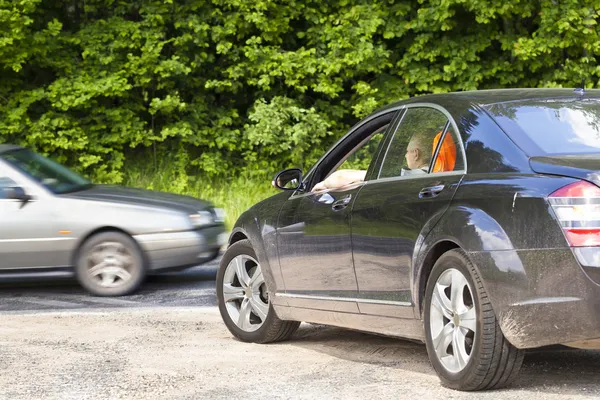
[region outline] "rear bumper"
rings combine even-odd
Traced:
[[[170,232],[139,235],[134,236],[142,248],[149,264],[149,269],[153,271],[188,266],[195,266],[214,259],[218,254],[220,249],[227,241],[227,236],[223,225],[192,231],[174,232]]]
[[[502,331],[506,338],[518,348],[531,348],[549,345],[563,344],[581,347],[577,342],[586,341],[600,338],[600,286],[590,279],[576,260],[571,249],[560,249],[478,252],[468,254],[478,267]]]

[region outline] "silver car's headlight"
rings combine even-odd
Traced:
[[[197,228],[205,226],[213,225],[215,224],[215,220],[212,213],[208,211],[199,211],[198,213],[189,215],[189,219],[192,225]]]

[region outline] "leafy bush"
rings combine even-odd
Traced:
[[[597,86],[600,69],[595,61],[600,51],[598,32],[598,6],[586,0],[555,0],[497,2],[488,0],[333,0],[329,1],[299,0],[0,0],[0,141],[20,143],[56,157],[101,182],[122,183],[125,162],[140,159],[153,166],[165,155],[175,156],[179,177],[174,190],[186,190],[188,175],[200,171],[207,177],[239,176],[240,171],[263,171],[268,174],[294,164],[305,168],[359,118],[388,102],[424,93],[499,87],[577,86],[586,77],[588,87]]]

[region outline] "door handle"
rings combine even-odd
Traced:
[[[342,198],[342,199],[335,201],[332,205],[332,210],[335,211],[339,211],[345,209],[349,204],[352,196],[351,195],[347,195]]]
[[[334,201],[334,199],[330,194],[326,193],[325,193],[320,196],[319,196],[317,200],[319,203],[326,204],[328,205],[333,203]]]
[[[431,198],[435,197],[441,192],[442,192],[445,187],[445,185],[441,184],[443,185],[437,185],[429,187],[423,188],[419,193],[419,198]]]

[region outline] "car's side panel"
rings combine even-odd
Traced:
[[[271,293],[285,290],[285,283],[283,279],[279,265],[276,231],[276,227],[277,217],[283,204],[291,194],[291,192],[282,192],[273,196],[258,203],[242,214],[238,219],[234,227],[230,236],[230,241],[238,234],[242,234],[249,239],[255,251],[268,287]]]
[[[350,221],[350,210],[360,187],[349,187],[329,190],[325,193],[310,193],[294,197],[285,202],[279,216],[278,225],[278,242],[280,266],[286,283],[286,292],[293,292],[297,294],[350,297],[358,292],[352,257]],[[338,209],[336,203],[345,208]],[[346,205],[341,203],[347,199]]]
[[[398,337],[424,341],[424,333],[422,321],[410,318],[385,317],[383,316],[352,313],[326,311],[312,308],[290,307],[279,305],[274,307],[277,314],[280,318],[284,319],[300,321],[308,321],[314,323],[340,327],[361,331],[380,334],[394,337]]]
[[[516,347],[527,347],[561,342],[559,336],[551,334],[547,337],[541,337],[528,328],[521,329],[515,322],[525,320],[525,314],[533,318],[532,309],[542,310],[547,302],[557,303],[557,309],[568,309],[574,307],[590,284],[577,264],[545,197],[557,189],[573,181],[569,178],[534,175],[491,174],[487,175],[467,175],[459,187],[448,211],[425,239],[413,261],[413,293],[417,304],[415,318],[421,318],[423,293],[426,283],[427,269],[433,267],[426,264],[427,257],[439,243],[451,242],[465,250],[477,268],[505,335]],[[547,330],[554,330],[547,319],[541,318],[536,323],[545,324]]]
[[[352,240],[355,268],[359,286],[359,298],[369,300],[380,300],[381,304],[358,304],[361,312],[382,315],[412,315],[412,302],[410,279],[411,261],[415,246],[433,225],[449,205],[463,174],[459,173],[425,175],[408,179],[395,179],[369,182],[360,192],[353,209],[352,220]],[[435,198],[419,198],[419,192],[424,188],[439,185],[446,186]],[[404,303],[396,305],[396,309],[384,305],[384,301]],[[401,306],[406,307],[405,314],[397,308]]]
[[[591,281],[585,274],[576,260],[570,248],[563,249],[499,251],[469,253],[469,257],[477,266],[486,280],[486,289],[491,299],[501,329],[506,338],[515,346],[521,348],[531,348],[600,338],[600,286]],[[511,266],[509,271],[500,270],[504,266]]]
[[[467,251],[481,251],[563,247],[567,245],[561,230],[546,200],[547,196],[557,189],[572,182],[570,178],[555,177],[539,175],[482,174],[465,176],[454,197],[451,208],[437,228],[454,237],[461,238],[461,246]]]
[[[61,220],[60,213],[55,206],[52,198],[47,191],[39,187],[29,179],[7,167],[0,161],[0,176],[9,179],[22,188],[33,198],[26,203],[18,200],[6,199],[0,199],[0,269],[17,269],[48,268],[66,266],[60,256],[61,252],[72,247],[74,241],[71,236],[59,234],[59,230],[63,229],[59,221]]]

